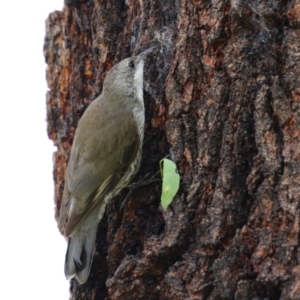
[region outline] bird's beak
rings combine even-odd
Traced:
[[[146,57],[144,56],[146,56],[154,49],[158,47],[156,46],[152,46],[154,47],[151,47],[145,50],[138,55],[136,56],[139,58],[139,62],[140,61]]]

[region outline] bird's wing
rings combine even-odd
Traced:
[[[64,231],[66,236],[72,235],[81,225],[95,208],[99,207],[105,196],[114,190],[132,162],[137,157],[141,142],[136,123],[131,112],[122,110],[113,112],[105,111],[95,100],[90,107],[82,117],[78,126],[69,160],[62,206],[62,212],[64,204],[67,208],[68,214],[68,218]],[[64,219],[59,223],[64,223]],[[62,219],[67,217],[62,216]]]

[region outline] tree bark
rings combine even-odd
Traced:
[[[264,0],[259,1],[133,0],[65,0],[64,10],[51,13],[47,19],[44,51],[47,64],[47,80],[49,88],[47,95],[48,135],[57,147],[54,157],[54,170],[56,219],[59,213],[67,161],[78,121],[89,103],[100,94],[106,73],[116,62],[154,45],[160,46],[145,62],[144,98],[146,110],[145,138],[141,168],[134,181],[159,171],[159,160],[169,155],[176,163],[181,179],[179,192],[166,212],[160,206],[161,182],[156,182],[137,190],[130,196],[124,209],[119,208],[127,193],[126,189],[109,204],[105,216],[99,225],[94,260],[89,280],[83,286],[71,279],[71,299],[192,299],[300,299],[300,251],[299,244],[300,174],[300,1],[286,1]]]

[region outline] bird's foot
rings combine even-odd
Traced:
[[[126,202],[129,197],[134,191],[135,190],[141,187],[148,185],[161,179],[155,177],[161,172],[159,171],[152,176],[150,175],[152,174],[148,174],[140,180],[129,185],[126,187],[130,190],[129,191],[127,195],[123,201],[121,205],[121,209],[124,209]]]

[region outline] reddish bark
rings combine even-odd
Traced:
[[[48,66],[47,73],[48,86],[47,101],[48,134],[58,148],[54,160],[56,219],[59,211],[67,160],[78,120],[88,105],[101,91],[106,72],[118,61],[153,45],[160,45],[159,50],[147,58],[145,66],[145,86],[146,124],[142,166],[135,180],[157,171],[159,160],[169,154],[176,163],[181,177],[180,191],[166,213],[159,207],[160,183],[154,183],[138,190],[131,196],[124,210],[120,210],[121,201],[126,195],[126,190],[109,204],[105,218],[100,222],[96,245],[96,252],[89,280],[82,286],[71,280],[71,299],[300,299],[299,231],[300,171],[300,75],[300,1],[214,1],[170,0],[166,1],[66,0],[63,11],[50,14],[46,24],[45,55]]]

